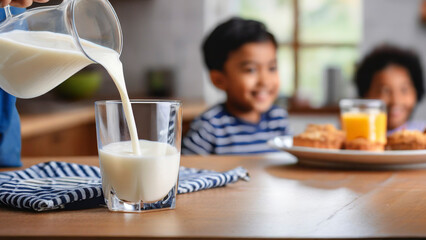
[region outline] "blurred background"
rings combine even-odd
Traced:
[[[124,36],[124,47],[121,57],[124,67],[127,87],[131,98],[171,98],[184,100],[184,108],[185,124],[208,107],[224,100],[224,94],[215,89],[208,79],[201,57],[200,46],[203,38],[219,23],[235,15],[262,21],[277,38],[279,44],[278,57],[281,80],[280,96],[277,103],[288,109],[293,130],[296,133],[302,130],[308,121],[321,123],[328,122],[338,124],[338,111],[337,104],[339,99],[357,97],[352,81],[354,70],[358,61],[376,46],[384,43],[388,43],[412,49],[422,57],[424,69],[426,69],[426,26],[422,12],[425,1],[419,0],[250,0],[110,0],[120,20]],[[18,100],[18,108],[22,116],[62,111],[83,106],[93,106],[94,101],[100,99],[119,99],[118,93],[112,81],[102,67],[91,65],[52,92],[36,99],[26,100]],[[426,119],[426,113],[421,114],[426,105],[423,100],[414,115],[414,119]],[[49,4],[56,4],[62,1],[51,0]]]

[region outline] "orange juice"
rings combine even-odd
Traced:
[[[346,134],[346,140],[349,141],[353,140],[357,138],[364,138],[372,142],[386,144],[387,115],[383,112],[347,112],[341,114],[342,123],[342,127]]]

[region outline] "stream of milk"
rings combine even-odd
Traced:
[[[104,187],[112,187],[120,199],[136,202],[141,201],[153,201],[158,200],[165,196],[172,188],[176,184],[178,173],[180,154],[175,148],[165,143],[145,141],[139,141],[132,109],[125,85],[122,63],[119,58],[119,54],[113,50],[83,40],[81,42],[84,47],[90,49],[90,57],[100,64],[107,70],[114,82],[120,94],[127,123],[131,138],[129,142],[110,143],[99,150],[99,154]],[[36,32],[17,30],[0,34],[0,87],[12,95],[22,98],[31,98],[39,96],[49,91],[86,66],[95,63],[85,56],[76,46],[72,37],[68,35],[49,32]]]
[[[49,91],[89,64],[95,63],[88,58],[75,46],[73,38],[69,35],[55,33],[44,31],[30,31],[16,30],[9,32],[0,34],[0,87],[14,96],[21,98],[31,98],[39,96]],[[130,133],[133,147],[135,154],[139,155],[140,151],[136,127],[131,106],[125,84],[122,64],[116,51],[82,40],[81,42],[86,48],[90,49],[90,56],[107,70],[114,82],[119,92],[121,98],[126,119]]]

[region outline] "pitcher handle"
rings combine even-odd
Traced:
[[[10,5],[8,5],[4,7],[5,15],[6,15],[6,19],[8,19],[12,17],[12,14],[10,9]]]

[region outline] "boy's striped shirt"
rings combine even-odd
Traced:
[[[202,155],[213,154],[250,154],[272,152],[277,151],[267,145],[267,141],[275,137],[287,134],[288,126],[287,112],[283,109],[275,106],[261,116],[259,123],[255,124],[244,121],[231,115],[225,108],[224,103],[213,107],[208,110],[192,122],[190,129],[183,141],[182,154],[198,154]]]

